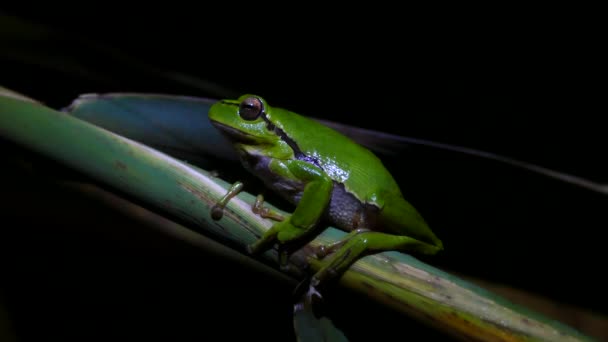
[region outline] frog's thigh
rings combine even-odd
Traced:
[[[355,262],[362,257],[369,254],[385,251],[396,250],[407,252],[416,252],[424,254],[434,254],[438,252],[438,248],[410,237],[370,231],[364,231],[351,237],[330,257],[324,265],[314,276],[311,283],[317,287],[320,283],[324,283],[332,278],[339,277]]]

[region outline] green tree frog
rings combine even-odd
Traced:
[[[331,278],[341,276],[356,260],[365,255],[382,251],[395,250],[431,255],[443,250],[443,243],[432,231],[416,209],[405,200],[395,180],[379,159],[373,153],[340,133],[311,119],[281,108],[271,107],[264,98],[254,95],[244,95],[239,98],[219,101],[211,107],[208,115],[210,120],[233,144],[244,167],[263,181],[265,186],[275,191],[296,207],[291,214],[281,218],[274,217],[277,222],[258,240],[248,247],[249,252],[255,255],[273,247],[275,243],[279,245],[279,259],[281,266],[286,266],[289,255],[288,247],[301,242],[322,220],[349,233],[340,241],[316,250],[317,257],[323,260],[323,266],[311,277],[311,284],[317,286]],[[228,194],[232,197],[241,190],[242,186]],[[259,209],[260,202],[256,202],[255,208]]]

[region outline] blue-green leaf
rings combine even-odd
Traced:
[[[216,100],[204,98],[150,94],[126,94],[82,95],[64,110],[74,116],[129,138],[146,144],[170,154],[175,157],[200,165],[206,165],[206,159],[209,155],[224,159],[236,160],[235,152],[223,136],[213,127],[208,119],[207,113],[210,107]]]

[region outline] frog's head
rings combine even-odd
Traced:
[[[235,100],[223,100],[216,103],[210,108],[208,116],[212,124],[228,137],[233,143],[243,145],[271,145],[277,142],[279,138],[274,130],[274,125],[268,120],[267,115],[270,108],[264,99],[258,96],[252,95],[244,95]]]

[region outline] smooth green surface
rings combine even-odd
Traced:
[[[120,191],[126,192],[166,213],[179,217],[193,229],[206,232],[242,248],[262,235],[273,223],[252,213],[253,195],[243,192],[228,203],[223,219],[217,221],[211,220],[209,210],[224,194],[229,185],[206,173],[140,144],[75,118],[40,105],[7,97],[0,97],[0,136],[36,152],[56,160]],[[575,341],[589,339],[574,330],[556,322],[512,304],[482,289],[418,261],[412,257],[398,252],[390,252],[362,258],[349,269],[341,280],[341,284],[426,322],[465,339],[482,338],[488,340],[518,340]],[[312,248],[344,237],[344,232],[330,227],[311,243]],[[314,269],[319,269],[319,262],[303,254],[302,258],[311,262]],[[268,253],[269,260],[276,260],[276,255]]]

